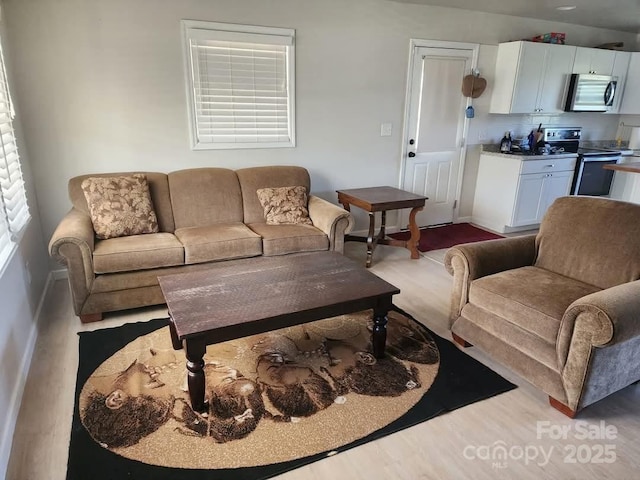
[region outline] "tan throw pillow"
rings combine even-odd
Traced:
[[[156,214],[154,212],[146,176],[142,174],[133,174],[128,176],[106,177],[91,177],[84,180],[81,185],[87,202],[95,233],[97,238],[102,239],[141,234],[154,233],[159,232]]]
[[[258,189],[257,194],[260,202],[263,207],[267,225],[296,224],[301,224],[312,225],[309,215],[307,205],[307,192],[305,187],[301,186],[288,186],[290,187],[268,188]]]

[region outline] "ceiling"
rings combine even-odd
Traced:
[[[394,0],[399,2],[457,8],[499,14],[563,22],[567,23],[590,26],[635,33],[640,33],[640,0],[528,0]],[[576,9],[567,11],[558,11],[555,7],[568,5],[576,6]]]

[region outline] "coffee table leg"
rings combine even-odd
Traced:
[[[418,245],[420,237],[420,231],[416,223],[416,215],[419,211],[423,210],[423,207],[414,207],[411,211],[409,217],[409,228],[411,233],[411,237],[407,243],[407,248],[410,250],[412,259],[418,259],[419,257]]]
[[[206,350],[206,345],[197,339],[188,339],[184,342],[187,361],[186,365],[188,372],[188,386],[192,409],[197,412],[201,413],[206,412],[208,406],[205,402],[205,387],[204,362],[203,358]]]
[[[387,332],[387,311],[374,311],[373,323],[372,340],[373,354],[375,358],[383,358],[384,356]]]
[[[175,324],[173,319],[170,314],[169,317],[169,326],[172,344],[174,350],[178,350],[182,349],[182,343],[179,339],[176,330]]]

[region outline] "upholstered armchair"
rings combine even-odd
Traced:
[[[640,379],[640,205],[602,198],[573,196],[558,198],[547,211],[537,235],[529,235],[456,246],[448,250],[445,259],[446,268],[453,277],[450,323],[454,341],[463,346],[474,345],[548,394],[551,405],[572,418],[579,410]]]

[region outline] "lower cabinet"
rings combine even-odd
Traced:
[[[575,166],[576,157],[555,158],[551,156],[544,159],[530,160],[526,157],[493,155],[484,153],[481,154],[473,206],[472,223],[503,233],[534,228],[540,223],[548,208],[555,199],[569,194]]]

